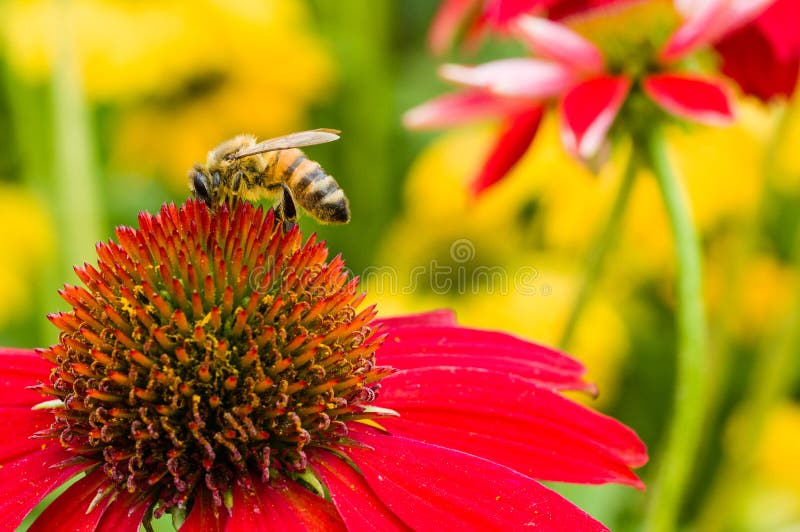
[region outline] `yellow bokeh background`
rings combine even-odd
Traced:
[[[87,98],[97,102],[119,104],[119,132],[112,150],[115,166],[164,176],[172,190],[183,189],[187,170],[213,146],[227,138],[243,132],[273,137],[302,127],[309,104],[324,101],[334,79],[334,67],[321,39],[310,30],[308,8],[298,0],[174,1],[113,2],[98,0],[62,2],[20,0],[6,2],[0,8],[8,57],[17,72],[32,83],[47,80],[65,40],[70,43],[77,58]]]

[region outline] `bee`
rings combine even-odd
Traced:
[[[189,186],[195,197],[204,202],[212,209],[224,203],[230,204],[238,198],[256,200],[266,197],[278,197],[277,213],[287,225],[294,223],[297,217],[295,201],[308,213],[322,223],[347,223],[350,218],[349,203],[343,191],[333,177],[327,174],[319,164],[307,158],[299,148],[338,140],[340,131],[331,129],[315,129],[291,134],[258,142],[253,135],[240,135],[223,142],[208,153],[205,167],[197,163],[189,173]]]

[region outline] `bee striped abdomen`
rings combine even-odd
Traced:
[[[348,202],[342,190],[333,177],[324,172],[317,162],[307,159],[300,150],[292,149],[285,152],[296,152],[296,156],[285,168],[284,180],[287,184],[297,202],[307,211],[321,221],[327,223],[347,223],[350,217]]]

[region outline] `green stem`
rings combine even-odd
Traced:
[[[632,147],[617,193],[605,223],[595,238],[587,258],[586,267],[582,281],[559,343],[561,349],[568,349],[572,342],[577,324],[584,311],[595,286],[600,276],[605,259],[618,234],[623,216],[630,198],[632,187],[637,170],[637,159],[636,150]]]
[[[661,131],[655,128],[648,136],[645,143],[650,166],[659,184],[673,234],[677,265],[677,323],[678,333],[676,389],[672,422],[653,489],[645,527],[648,531],[665,532],[675,530],[683,498],[699,445],[706,407],[705,386],[708,365],[706,349],[706,326],[702,296],[702,275],[700,246],[684,190],[673,172],[668,159],[665,140]]]
[[[94,163],[91,129],[82,90],[79,68],[70,24],[61,24],[57,37],[57,50],[52,73],[52,100],[54,135],[54,146],[53,165],[55,190],[54,199],[61,249],[63,275],[71,274],[72,266],[82,263],[94,253],[94,246],[100,237],[101,217],[97,174]],[[63,0],[58,4],[62,11],[62,20],[67,19],[68,2]]]

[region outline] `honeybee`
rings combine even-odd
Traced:
[[[258,142],[253,135],[240,135],[223,142],[208,153],[205,167],[197,163],[189,173],[189,185],[194,196],[213,208],[225,203],[231,203],[237,198],[256,200],[266,197],[279,197],[277,212],[285,223],[295,223],[297,215],[295,201],[307,212],[322,223],[346,223],[350,220],[349,204],[345,194],[333,177],[327,174],[319,164],[309,159],[297,148],[330,142],[338,139],[339,130],[327,129],[315,129],[291,134]]]

